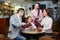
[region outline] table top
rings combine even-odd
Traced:
[[[46,32],[44,31],[39,32],[37,31],[24,31],[26,30],[22,31],[22,33],[27,34],[40,34]]]

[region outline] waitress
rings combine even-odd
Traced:
[[[40,4],[38,3],[37,2],[34,6],[34,8],[31,12],[31,16],[33,20],[38,19],[37,21],[40,22],[41,21],[43,17],[42,10],[40,10]]]

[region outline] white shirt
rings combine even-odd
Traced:
[[[22,21],[22,19],[19,15],[18,13],[17,16],[18,17],[20,24]]]
[[[11,31],[11,33],[8,33],[8,37],[12,39],[16,38],[17,37],[18,37],[20,30],[21,26],[23,25],[21,17],[17,14],[16,14],[12,16],[11,16],[10,20],[10,24],[9,31]],[[17,27],[15,28],[14,28],[15,25]],[[14,26],[13,26],[13,25],[14,25]]]
[[[43,27],[43,29],[41,29],[47,33],[51,33],[52,31],[52,25],[53,21],[52,18],[51,18],[47,16],[48,17],[44,17],[44,20],[43,18],[41,24]]]
[[[17,14],[18,20],[19,18],[19,23],[22,23],[20,24],[24,25],[26,24],[22,22],[22,17],[19,16],[19,14]]]
[[[31,23],[32,27],[36,29],[37,28],[34,23]]]

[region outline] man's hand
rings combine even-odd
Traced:
[[[13,31],[8,31],[8,33],[11,33]]]
[[[26,29],[22,28],[20,29],[23,31]]]

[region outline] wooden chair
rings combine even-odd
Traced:
[[[14,39],[7,38],[2,34],[0,34],[0,40],[12,40]]]
[[[11,39],[7,37],[6,36],[5,40],[14,40],[12,39]],[[7,33],[11,32],[12,31],[8,31],[7,29]]]
[[[41,40],[56,40],[50,37],[52,36],[44,35],[46,36],[42,36],[42,37],[38,39]]]
[[[5,40],[5,36],[2,34],[0,34],[0,40]]]
[[[6,38],[4,39],[7,40],[12,40],[14,39]]]
[[[53,34],[56,40],[60,40],[60,32],[53,32]]]

